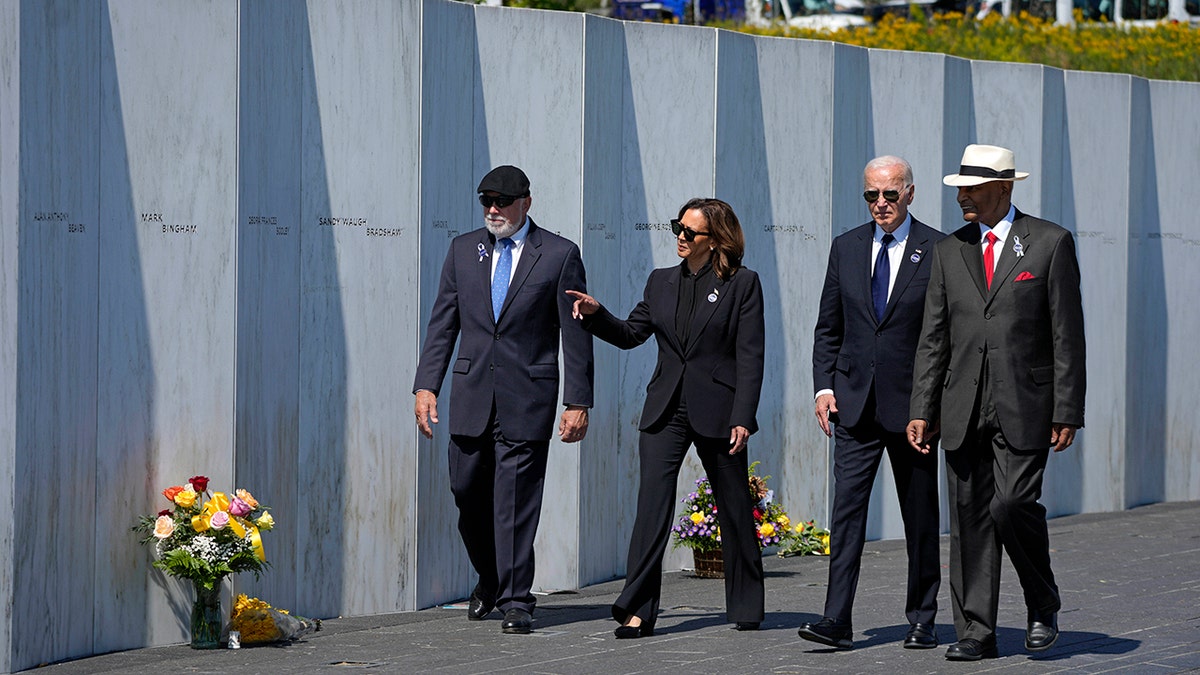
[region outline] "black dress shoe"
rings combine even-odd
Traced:
[[[750,622],[740,621],[735,623],[735,629],[739,631],[757,631],[760,626],[760,622]]]
[[[530,613],[521,609],[514,608],[506,611],[501,627],[504,634],[530,634],[532,626],[532,617]]]
[[[959,641],[948,648],[945,658],[952,661],[976,661],[986,658],[996,658],[998,654],[994,639],[986,642],[971,638],[967,638]]]
[[[614,634],[617,639],[634,639],[642,637],[654,636],[654,623],[644,622],[637,626],[628,626],[626,625],[620,626],[614,630]]]
[[[467,614],[468,619],[476,621],[485,618],[493,609],[495,605],[494,600],[486,600],[484,596],[481,592],[479,586],[476,586],[471,595],[469,600]]]
[[[1028,623],[1025,644],[1027,650],[1035,652],[1045,651],[1054,645],[1059,635],[1057,620],[1057,612],[1046,615],[1031,614]]]
[[[797,634],[804,639],[840,649],[850,649],[854,646],[852,640],[853,632],[849,625],[842,624],[830,618],[826,617],[815,623],[803,623]]]
[[[938,647],[938,641],[935,624],[914,623],[910,627],[903,645],[906,649],[929,649]]]

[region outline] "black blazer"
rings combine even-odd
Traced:
[[[882,321],[877,322],[871,293],[873,224],[869,222],[835,238],[831,247],[815,332],[813,355],[814,392],[832,388],[837,401],[838,412],[834,423],[848,427],[873,422],[876,414],[886,430],[898,433],[904,431],[908,422],[914,358],[919,337],[934,244],[946,235],[913,218],[903,257]],[[874,390],[876,409],[867,411],[866,403]]]
[[[728,438],[732,426],[743,426],[753,434],[758,429],[756,414],[761,389],[764,363],[764,326],[762,289],[757,273],[742,267],[726,282],[713,275],[712,289],[697,289],[709,300],[701,302],[691,325],[689,349],[684,353],[676,336],[675,321],[681,265],[653,270],[647,282],[643,297],[624,322],[603,308],[583,321],[584,328],[603,340],[625,350],[638,346],[654,335],[658,346],[658,363],[649,383],[639,428],[645,431],[673,412],[669,407],[676,390],[682,385],[686,396],[689,423],[701,435],[714,438]]]
[[[573,301],[564,290],[585,288],[584,268],[578,247],[567,239],[541,229],[530,219],[527,237],[498,321],[494,321],[491,300],[491,258],[495,237],[484,228],[456,237],[448,251],[414,382],[414,392],[423,388],[438,394],[460,333],[457,358],[453,365],[453,382],[449,411],[449,432],[456,435],[477,436],[484,432],[494,401],[502,431],[513,440],[549,440],[559,411],[555,405],[559,379],[559,340],[561,331],[564,376],[563,403],[591,407],[593,402],[593,362],[592,339],[571,316]]]
[[[985,283],[979,225],[971,223],[961,228],[935,247],[921,339],[918,348],[911,406],[911,418],[941,422],[943,448],[954,451],[965,442],[974,410],[984,355],[987,354],[995,408],[1002,433],[1013,448],[1025,451],[1049,447],[1052,422],[1083,427],[1086,382],[1085,345],[1079,269],[1072,234],[1056,224],[1017,212],[1008,238],[999,256],[990,291]]]

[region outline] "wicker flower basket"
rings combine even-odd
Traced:
[[[701,551],[693,549],[695,575],[699,578],[724,579],[723,555],[721,549],[710,551]]]

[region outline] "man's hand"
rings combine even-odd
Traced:
[[[436,395],[427,390],[419,390],[416,394],[415,405],[414,410],[416,417],[418,427],[422,434],[427,438],[432,438],[432,429],[429,423],[438,424],[437,403]]]
[[[913,448],[918,452],[922,454],[929,454],[932,450],[938,431],[937,425],[930,425],[928,421],[921,419],[914,419],[909,422],[906,429],[908,441]]]
[[[581,441],[585,437],[588,425],[588,409],[582,406],[570,405],[563,412],[560,420],[559,431],[560,437],[563,442],[569,443]]]
[[[1052,427],[1050,442],[1055,452],[1059,452],[1071,446],[1074,440],[1078,427],[1064,424],[1054,423]]]
[[[750,435],[749,431],[746,427],[740,426],[733,426],[731,430],[729,443],[731,447],[729,451],[729,455],[734,455],[742,451],[746,448],[747,441]]]
[[[836,399],[833,394],[823,394],[815,400],[815,413],[822,431],[828,436],[832,436],[832,431],[829,419],[830,414],[838,414],[838,409],[836,403]]]

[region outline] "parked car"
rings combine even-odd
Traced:
[[[699,24],[719,20],[741,20],[745,15],[744,0],[613,0],[611,17],[619,19],[694,24]]]

